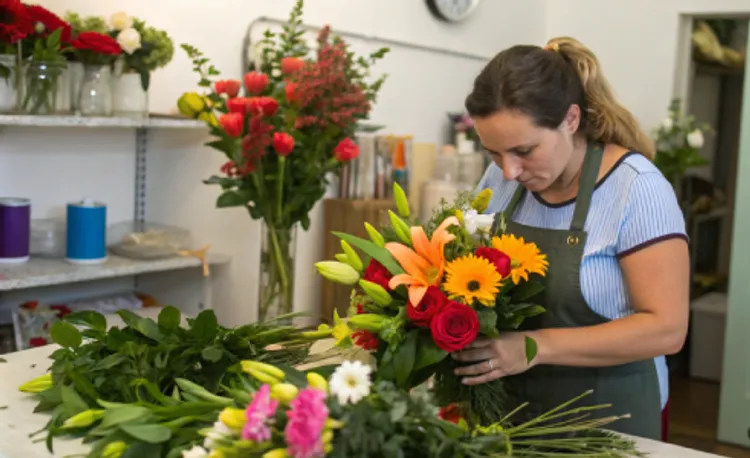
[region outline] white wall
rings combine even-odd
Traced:
[[[224,272],[218,272],[219,284],[214,289],[214,304],[223,323],[244,323],[255,316],[259,226],[242,210],[215,210],[216,189],[201,185],[201,180],[216,172],[222,161],[219,153],[200,146],[205,139],[195,132],[156,132],[151,136],[147,212],[149,219],[190,227],[199,242],[212,243],[215,250],[234,254],[233,264]],[[126,133],[87,132],[87,137],[76,137],[77,132],[27,132],[3,137],[0,153],[0,170],[11,178],[0,182],[1,193],[23,194],[33,197],[37,214],[44,214],[72,199],[90,195],[107,201],[114,216],[131,217],[133,139]],[[456,26],[442,23],[432,18],[423,0],[307,0],[304,22],[315,25],[330,24],[333,28],[489,56],[514,43],[541,43],[544,38],[544,0],[493,0],[483,2],[476,17]],[[42,5],[61,15],[69,9],[84,14],[108,15],[121,9],[169,31],[176,43],[188,42],[205,52],[226,76],[240,77],[243,40],[248,24],[259,16],[286,18],[294,0],[222,0],[214,4],[193,0],[160,0],[158,9],[147,1],[39,0]],[[446,124],[446,111],[462,109],[463,99],[482,62],[395,48],[377,69],[390,75],[373,115],[373,122],[384,124],[394,133],[414,133],[416,141],[441,142]],[[297,272],[297,302],[303,310],[318,310],[319,280],[311,264],[321,256],[321,212],[317,208],[312,216],[312,228],[299,241]],[[184,53],[179,49],[171,66],[153,75],[149,109],[155,112],[171,111],[179,94],[194,88],[197,80]],[[33,171],[41,168],[33,183],[17,175],[16,170]],[[87,173],[80,167],[87,162],[97,167]]]

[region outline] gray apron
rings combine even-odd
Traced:
[[[656,440],[661,438],[660,392],[656,369],[653,359],[609,367],[572,367],[545,365],[537,366],[524,373],[505,378],[511,401],[509,407],[514,408],[522,402],[530,402],[519,414],[521,420],[535,417],[593,388],[594,393],[586,397],[576,405],[612,404],[611,408],[606,409],[594,414],[604,416],[630,414],[632,418],[620,420],[606,427],[611,430]],[[546,276],[538,279],[545,285],[544,291],[531,301],[546,308],[546,313],[525,321],[520,330],[592,326],[609,321],[590,309],[582,294],[580,280],[580,268],[587,237],[584,226],[598,175],[603,153],[601,146],[589,146],[586,154],[570,230],[545,229],[527,226],[512,221],[514,212],[526,193],[526,189],[519,185],[506,209],[496,215],[492,233],[496,233],[501,219],[507,223],[505,232],[535,243],[547,257],[549,266]]]

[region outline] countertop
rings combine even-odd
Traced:
[[[44,442],[32,443],[28,436],[44,427],[48,418],[45,414],[33,414],[35,403],[28,395],[18,391],[18,386],[27,381],[44,374],[50,364],[48,355],[57,348],[54,344],[1,356],[7,361],[0,364],[0,458],[10,458],[63,457],[67,455],[86,453],[87,449],[79,440],[56,439],[54,443],[54,455],[49,455]],[[655,458],[707,458],[721,456],[696,451],[656,441],[636,438],[638,449]]]

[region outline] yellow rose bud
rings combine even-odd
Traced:
[[[394,198],[398,211],[401,217],[408,218],[410,214],[409,204],[404,190],[399,184],[394,182],[393,188]]]
[[[388,291],[378,284],[365,280],[360,280],[359,284],[368,296],[377,304],[383,306],[389,305],[394,300]]]
[[[224,424],[231,429],[236,430],[241,430],[245,424],[246,421],[245,410],[231,407],[227,407],[219,414],[219,420]]]
[[[480,214],[485,212],[489,206],[492,196],[492,189],[486,188],[479,193],[474,198],[471,203],[471,208],[475,210]]]
[[[104,416],[105,410],[91,409],[79,413],[69,418],[63,423],[62,428],[80,428],[87,427],[91,425],[100,419]]]
[[[377,333],[384,327],[388,320],[388,318],[377,314],[360,314],[349,318],[349,323],[355,328],[369,331]]]
[[[243,370],[247,367],[263,372],[276,378],[282,380],[285,378],[285,372],[277,367],[270,364],[260,362],[252,360],[245,360],[241,362]]]
[[[323,261],[315,264],[315,266],[322,276],[331,281],[348,285],[354,285],[360,278],[360,274],[351,266],[345,263],[333,261]]]
[[[278,400],[282,404],[287,405],[294,399],[295,399],[298,393],[298,388],[290,383],[279,383],[274,385],[271,389],[271,398]]]
[[[385,243],[385,238],[369,223],[365,223],[364,225],[367,232],[372,242],[381,247],[384,247]]]
[[[347,257],[348,261],[344,261],[355,269],[356,271],[361,272],[364,267],[361,259],[356,252],[351,246],[350,244],[343,240],[341,240],[341,246],[343,250]]]
[[[309,372],[306,376],[309,386],[323,391],[328,392],[328,382],[324,377],[317,373],[313,372]]]
[[[279,448],[268,451],[264,454],[263,454],[261,458],[288,458],[289,456],[287,453],[285,448]]]
[[[411,241],[410,230],[409,226],[397,215],[392,211],[388,209],[388,213],[391,224],[397,236],[407,245],[411,245]]]
[[[105,446],[102,452],[102,458],[119,458],[128,448],[127,444],[123,441],[114,441],[116,442],[111,442]]]

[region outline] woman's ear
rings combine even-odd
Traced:
[[[566,133],[573,134],[577,133],[580,125],[581,119],[581,110],[580,105],[574,104],[569,107],[561,127]]]

